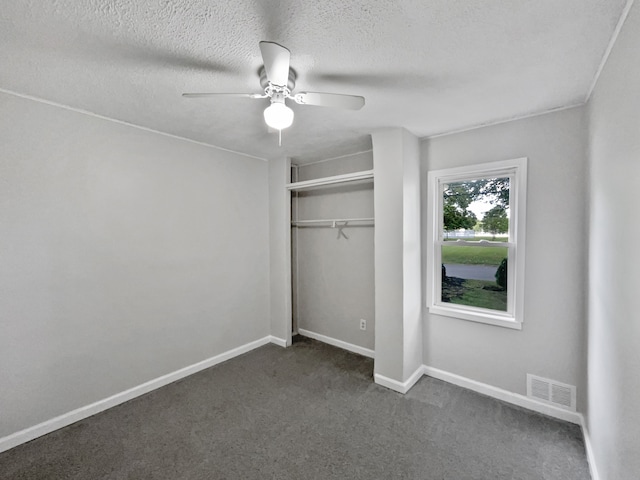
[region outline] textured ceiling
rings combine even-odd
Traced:
[[[223,0],[3,0],[0,12],[0,87],[105,116],[263,158],[286,155],[303,162],[370,149],[370,133],[377,128],[401,126],[422,137],[583,103],[627,0],[337,0]],[[237,98],[182,99],[181,92],[261,92],[257,72],[261,64],[259,40],[277,41],[291,50],[291,65],[298,73],[297,90],[365,95],[366,107],[356,112],[292,104],[296,117],[293,127],[283,132],[283,147],[277,146],[277,135],[268,132],[261,115],[269,101]]]

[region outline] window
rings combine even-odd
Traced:
[[[428,182],[430,218],[427,235],[427,305],[431,313],[512,328],[520,329],[523,320],[526,177],[527,158],[429,172]]]

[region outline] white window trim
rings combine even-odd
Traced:
[[[514,159],[432,171],[428,172],[428,210],[429,220],[427,226],[427,306],[429,313],[521,330],[524,317],[525,240],[526,211],[527,157]],[[441,185],[445,183],[476,178],[499,177],[510,176],[510,209],[513,213],[509,225],[509,243],[500,242],[499,246],[509,248],[509,257],[507,277],[508,304],[507,313],[476,307],[441,302],[441,255],[440,244],[443,240],[438,237],[443,216],[438,214],[442,209],[442,190]],[[499,242],[484,242],[497,245]]]

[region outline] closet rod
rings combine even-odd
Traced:
[[[375,218],[371,217],[366,218],[352,218],[330,219],[324,219],[304,220],[292,221],[292,225],[312,225],[326,223],[333,224],[339,222],[373,222]]]

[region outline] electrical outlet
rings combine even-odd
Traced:
[[[360,319],[360,329],[362,330],[366,330],[366,320],[364,319]]]

